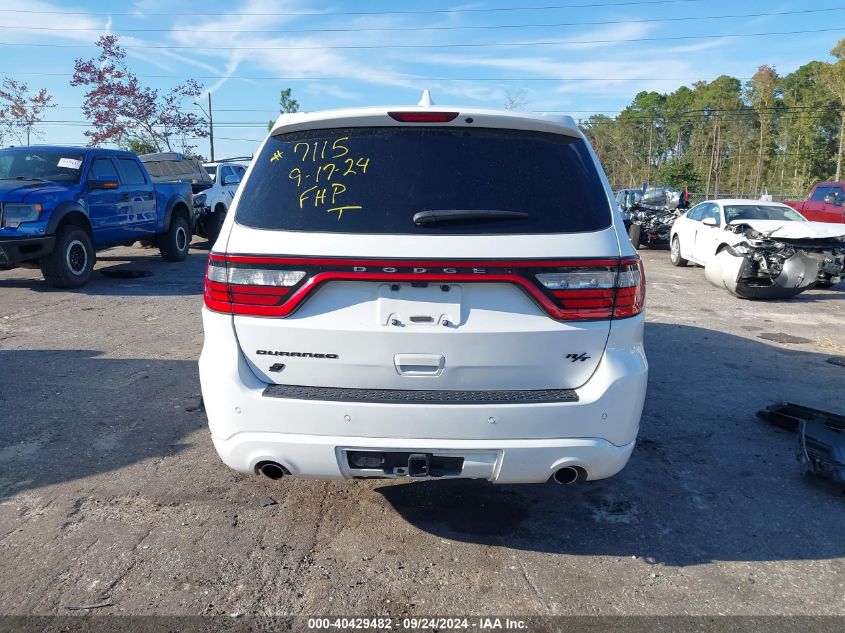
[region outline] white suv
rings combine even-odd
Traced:
[[[208,263],[203,310],[205,340],[200,362],[202,389],[213,442],[223,461],[237,471],[320,478],[441,477],[476,478],[505,483],[606,479],[624,467],[635,444],[646,389],[647,365],[643,347],[644,276],[639,258],[627,237],[607,180],[591,148],[571,118],[504,111],[416,106],[288,114],[279,119],[248,170]]]

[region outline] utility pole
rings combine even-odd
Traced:
[[[211,94],[209,91],[208,96],[208,112],[201,106],[199,102],[195,101],[194,102],[207,118],[209,125],[210,156],[210,161],[214,162],[214,147],[213,124]]]
[[[213,163],[215,159],[214,154],[214,145],[213,126],[212,109],[211,98],[211,94],[209,91],[208,96],[208,109],[209,127],[210,149],[210,159]]]

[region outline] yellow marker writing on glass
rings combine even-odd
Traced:
[[[362,205],[351,205],[347,206],[343,206],[326,209],[328,213],[337,212],[338,214],[338,220],[340,220],[344,211],[349,210],[353,210],[362,209]]]

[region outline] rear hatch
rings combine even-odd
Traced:
[[[473,118],[463,117],[440,124],[367,118],[365,124],[275,133],[264,145],[240,191],[226,254],[211,254],[205,304],[213,310],[232,312],[239,343],[255,374],[268,383],[322,387],[437,390],[572,389],[588,381],[604,351],[613,312],[622,317],[638,312],[640,270],[636,261],[621,259],[606,192],[586,142],[564,126],[556,132],[473,125]]]

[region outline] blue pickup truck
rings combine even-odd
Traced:
[[[125,151],[89,148],[41,146],[0,149],[0,270],[21,266],[38,266],[49,284],[63,288],[79,288],[91,277],[97,251],[119,245],[128,245],[140,239],[156,243],[166,261],[183,261],[188,254],[192,228],[195,221],[190,183],[154,183],[136,155]]]

